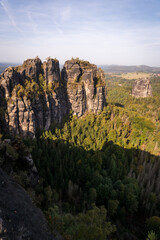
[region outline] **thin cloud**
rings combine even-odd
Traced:
[[[31,12],[27,12],[27,15],[30,22],[32,26],[33,32],[36,33],[37,31],[37,25],[33,19],[32,17],[32,13]]]
[[[67,6],[68,7],[64,7],[60,13],[61,17],[61,21],[66,21],[70,19],[71,15],[71,7]]]
[[[155,0],[150,5],[151,0],[146,0],[142,1],[136,0],[83,0],[79,1],[69,0],[62,0],[56,1],[48,0],[44,1],[32,0],[24,1],[12,0],[0,0],[0,43],[1,61],[7,61],[7,59],[14,61],[24,60],[28,57],[33,57],[37,55],[45,59],[46,56],[56,56],[61,62],[73,56],[90,60],[91,62],[107,64],[111,63],[120,64],[138,64],[159,65],[160,48],[159,44],[160,40],[159,10],[160,5],[159,0]],[[2,10],[9,17],[7,18],[2,14]],[[11,31],[14,27],[17,31]],[[18,30],[22,34],[16,34]]]
[[[16,22],[15,21],[13,16],[10,10],[9,5],[7,0],[1,0],[0,3],[2,7],[7,15],[11,23],[17,30],[17,31],[22,32],[20,28],[18,27]]]

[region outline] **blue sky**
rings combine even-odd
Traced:
[[[89,61],[96,64],[106,64],[135,65],[144,64],[152,66],[160,66],[160,0],[69,0],[0,0],[0,62],[22,62],[26,59],[38,56],[43,60],[49,56],[58,58],[61,64],[66,60],[72,57],[78,57]]]

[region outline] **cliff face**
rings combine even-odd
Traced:
[[[75,115],[79,116],[78,117],[82,116],[85,112],[90,111],[97,113],[104,108],[106,101],[106,94],[105,79],[104,72],[100,69],[96,69],[98,68],[94,65],[89,63],[89,62],[78,60],[80,59],[74,59],[70,61],[66,61],[62,71],[62,78],[67,87],[68,100]]]
[[[36,131],[49,128],[53,122],[62,122],[63,118],[68,114],[70,110],[79,117],[88,111],[93,111],[94,113],[98,113],[98,111],[102,110],[106,102],[106,96],[105,79],[103,71],[92,64],[78,59],[67,61],[66,62],[60,75],[59,63],[57,59],[48,58],[46,62],[42,63],[40,59],[38,58],[26,60],[22,66],[7,68],[0,76],[0,97],[1,99],[0,110],[2,110],[1,118],[1,124],[14,135],[19,134],[23,136],[30,136],[34,138]]]
[[[132,90],[132,96],[134,96],[138,98],[139,97],[145,97],[152,96],[152,88],[150,82],[150,80],[148,79],[137,79],[134,83]]]
[[[55,82],[60,82],[60,76],[59,61],[55,59],[54,60],[50,58],[49,58],[46,60],[48,61],[43,63],[44,75],[45,79],[47,84]]]

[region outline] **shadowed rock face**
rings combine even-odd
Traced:
[[[134,83],[132,90],[132,96],[134,96],[138,98],[138,97],[142,97],[142,98],[150,96],[152,96],[152,88],[150,82],[150,80],[146,78],[144,79],[137,79]]]
[[[4,106],[0,106],[6,113],[1,122],[5,122],[5,129],[8,129],[12,135],[20,134],[22,136],[27,136],[34,137],[37,130],[48,129],[53,122],[62,122],[63,118],[72,110],[74,114],[79,117],[89,111],[96,113],[101,110],[102,110],[106,103],[106,92],[104,72],[88,62],[77,59],[73,59],[66,62],[60,75],[59,63],[57,59],[48,58],[43,64],[37,56],[35,59],[29,59],[24,62],[22,66],[12,67],[7,68],[0,76],[0,97],[4,102]],[[35,86],[32,90],[32,98],[28,89],[29,97],[26,93],[21,94],[17,87],[26,89],[26,80],[33,84],[35,83],[40,86],[43,85],[43,92],[39,93]]]
[[[39,240],[43,239],[51,240],[55,239],[48,230],[47,223],[40,209],[39,209],[34,205],[24,189],[10,179],[7,174],[3,172],[0,167],[0,193],[1,191],[0,198],[0,236],[4,239],[12,240],[12,239],[16,240],[20,240],[22,239],[26,240],[30,239]]]

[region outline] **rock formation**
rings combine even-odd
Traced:
[[[146,78],[144,79],[137,79],[134,83],[132,90],[132,96],[135,96],[137,98],[142,97],[142,98],[150,96],[152,96],[152,88],[150,82],[150,80]]]
[[[62,70],[62,78],[66,85],[67,85],[67,89],[68,99],[74,114],[80,117],[86,112],[89,111],[96,113],[104,108],[106,99],[105,100],[106,95],[105,80],[104,72],[100,69],[98,69],[95,65],[88,63],[90,62],[80,60],[78,59],[73,59],[69,61],[66,61]]]
[[[73,59],[66,62],[60,74],[59,63],[58,59],[53,59],[49,57],[43,64],[37,56],[35,59],[29,59],[24,62],[22,66],[12,67],[7,68],[0,76],[0,98],[1,102],[0,107],[0,124],[4,126],[13,135],[29,136],[34,137],[36,132],[43,129],[49,129],[49,128],[53,122],[62,122],[63,118],[72,110],[74,114],[79,117],[89,111],[96,113],[101,110],[103,110],[106,102],[106,94],[105,79],[103,71],[91,63],[77,59]]]

